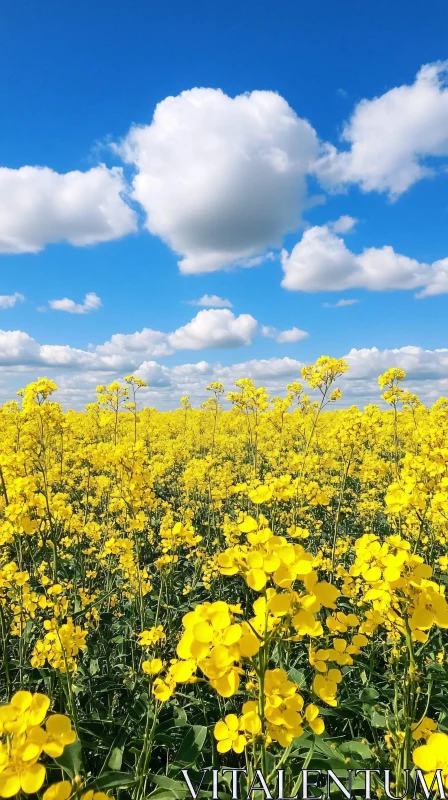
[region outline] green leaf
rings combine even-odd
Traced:
[[[186,734],[174,760],[175,765],[183,768],[192,765],[196,760],[202,749],[207,733],[207,728],[204,726],[192,726]]]
[[[121,788],[132,785],[135,781],[135,777],[133,773],[129,773],[116,771],[105,772],[105,773],[92,782],[96,789],[102,791],[114,788]]]
[[[178,725],[185,723],[188,724],[187,720],[187,716],[186,711],[182,708],[180,706],[177,712],[176,720],[175,724]]]
[[[147,796],[155,800],[176,800],[179,796],[169,789],[159,788],[154,791]]]
[[[146,695],[141,695],[139,699],[136,700],[129,710],[129,715],[134,721],[139,722],[142,717],[147,711],[147,706],[148,704]]]
[[[272,752],[267,751],[265,755],[266,755],[266,765],[267,773],[270,774],[274,770],[276,765],[276,761],[275,757]]]
[[[112,770],[117,771],[121,769],[123,757],[123,748],[118,747],[114,747],[113,749],[107,765]]]
[[[297,684],[301,689],[305,688],[306,684],[305,676],[303,671],[295,668],[291,668],[288,673],[288,679]]]
[[[362,741],[352,740],[353,741],[346,742],[340,745],[339,750],[343,753],[347,755],[353,755],[351,754],[359,755],[362,759],[367,760],[371,758],[372,754],[370,748],[368,744],[364,744]]]
[[[360,702],[368,704],[379,698],[379,694],[378,691],[372,687],[365,687],[360,694]]]
[[[171,718],[164,722],[157,725],[157,736],[161,733],[167,733],[170,731],[178,729],[180,727],[188,727],[190,723],[189,723],[184,719],[179,717],[174,719]]]
[[[93,676],[98,673],[99,669],[99,664],[98,659],[91,659],[89,666],[89,673],[92,677]]]
[[[344,704],[339,707],[327,708],[323,708],[319,711],[321,716],[336,717],[344,719],[354,719],[357,715],[357,711],[351,707],[347,704]],[[360,709],[358,705],[358,714],[360,713]]]
[[[310,740],[313,735],[311,732],[307,731],[300,736],[293,739],[293,745],[296,749],[290,754],[290,758],[297,755],[301,749],[309,750],[310,744]]]
[[[169,747],[171,746],[173,742],[173,738],[171,735],[162,733],[160,734],[156,734],[154,737],[154,742],[160,745],[161,744],[166,745]]]
[[[54,759],[57,764],[72,778],[76,775],[80,774],[82,762],[82,749],[80,741],[78,739],[70,745],[65,746],[63,754],[59,758]]]
[[[319,736],[315,736],[315,751],[319,752],[323,754],[333,761],[337,761],[341,762],[345,764],[345,756],[337,749],[336,745],[329,740],[323,739]]]
[[[371,718],[371,723],[373,727],[378,728],[386,728],[386,719],[384,715],[380,714],[376,711],[373,711]]]
[[[431,700],[431,705],[436,709],[448,713],[448,703],[446,698],[440,695],[434,695]]]
[[[170,791],[172,797],[177,798],[181,798],[188,794],[188,789],[186,785],[180,782],[163,775],[154,775],[150,774],[149,777],[151,782],[164,789]]]

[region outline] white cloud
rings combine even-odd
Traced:
[[[304,363],[288,357],[282,358],[254,359],[229,366],[214,365],[213,376],[229,383],[232,383],[242,377],[248,377],[256,381],[264,381],[268,385],[274,385],[278,391],[281,385],[279,381],[283,381],[293,377],[300,379],[300,371]]]
[[[170,368],[163,366],[152,360],[143,362],[135,373],[136,376],[144,380],[150,387],[167,387],[171,386]]]
[[[416,393],[422,401],[428,404],[434,403],[439,397],[448,395],[448,348],[429,350],[416,346],[405,346],[405,347],[380,350],[375,347],[358,349],[354,348],[345,356],[349,369],[340,382],[346,403],[355,402],[362,405],[369,402],[378,404],[380,395],[377,377],[390,367],[402,367],[407,374],[402,387]]]
[[[232,308],[233,304],[228,299],[222,298],[216,295],[212,295],[205,294],[199,300],[186,301],[191,305],[203,307],[222,308]]]
[[[301,240],[293,249],[290,255],[284,250],[282,254],[282,267],[285,274],[281,284],[285,289],[306,291],[337,290],[346,289],[356,284],[359,268],[356,261],[356,256],[348,250],[343,240],[331,232],[327,226],[314,226],[305,231]]]
[[[308,337],[308,333],[295,327],[284,331],[279,331],[273,326],[262,325],[260,329],[261,335],[267,338],[275,339],[279,343],[291,343],[296,342]]]
[[[432,277],[431,268],[415,259],[396,253],[391,246],[384,246],[380,248],[366,248],[361,255],[356,257],[362,273],[362,280],[366,288],[375,290],[392,289],[412,289],[423,285],[431,281]]]
[[[263,337],[268,338],[275,339],[278,333],[277,329],[273,326],[266,325],[262,325],[260,329],[260,333]]]
[[[113,368],[121,369],[120,364],[140,364],[142,359],[144,360],[150,357],[163,357],[172,353],[173,349],[168,342],[166,333],[145,328],[143,330],[132,334],[115,334],[106,342],[91,349],[95,354],[101,358],[103,364]]]
[[[14,307],[17,302],[23,302],[26,298],[20,293],[15,292],[14,294],[10,295],[0,295],[0,309],[6,309]]]
[[[253,359],[225,366],[218,362],[213,363],[202,361],[169,367],[163,366],[152,360],[143,362],[135,372],[149,384],[149,389],[141,391],[140,400],[141,405],[152,405],[161,409],[176,408],[181,396],[187,393],[196,407],[207,398],[206,385],[213,380],[223,381],[226,392],[234,388],[234,382],[242,377],[252,378],[257,384],[265,386],[271,395],[286,395],[286,384],[294,380],[302,381],[301,372],[304,362],[291,358],[271,358],[267,359]],[[382,404],[377,376],[392,366],[402,366],[407,373],[403,386],[411,391],[416,392],[423,401],[430,404],[443,395],[448,396],[448,349],[426,350],[420,347],[410,346],[379,351],[376,347],[360,349],[353,348],[345,357],[349,364],[349,371],[337,382],[343,393],[342,400],[335,407],[345,407],[355,404],[361,408],[368,403]],[[56,398],[67,405],[80,407],[94,399],[96,384],[122,378],[123,372],[53,371],[54,379],[61,388]],[[0,391],[5,400],[11,396],[3,384],[4,372],[0,372]],[[36,379],[29,369],[29,380]]]
[[[258,266],[268,261],[270,262],[274,261],[278,258],[273,251],[269,251],[259,255],[241,259],[235,262],[235,266],[246,268],[250,268]]]
[[[175,330],[167,333],[147,328],[128,334],[119,333],[112,335],[110,339],[99,345],[89,345],[86,349],[74,348],[66,344],[40,344],[25,332],[19,330],[13,331],[0,330],[0,365],[29,366],[43,366],[111,372],[143,368],[144,363],[153,369],[155,359],[171,355],[177,350],[196,350],[208,348],[233,348],[251,344],[258,330],[258,323],[249,313],[236,316],[228,309],[209,309],[199,311],[191,321]]]
[[[345,234],[351,232],[354,228],[358,221],[357,219],[351,216],[347,215],[343,215],[336,220],[336,221],[328,223],[328,227],[335,233]]]
[[[152,124],[133,127],[122,144],[116,148],[126,162],[134,164],[137,170],[133,183],[133,198],[142,205],[146,213],[146,226],[150,232],[161,237],[176,252],[183,256],[179,264],[181,272],[189,274],[215,271],[260,254],[269,246],[280,247],[284,233],[298,229],[306,191],[305,176],[317,154],[317,135],[307,121],[299,118],[282,97],[270,91],[257,91],[232,98],[217,89],[196,88],[164,100],[156,107]]]
[[[275,340],[280,343],[291,343],[300,341],[309,336],[308,333],[296,327],[283,331],[279,332]]]
[[[329,308],[334,308],[347,307],[358,303],[360,301],[356,299],[344,299],[342,298],[335,303],[329,303],[327,302],[323,303],[323,306]]]
[[[343,356],[349,364],[349,369],[337,384],[343,391],[342,403],[337,406],[348,406],[355,402],[361,407],[367,403],[381,404],[378,376],[387,369],[394,366],[400,366],[406,371],[407,375],[403,385],[408,389],[417,393],[424,402],[433,403],[439,396],[448,394],[448,348],[428,350],[415,346],[380,350],[376,347],[361,349],[353,348],[349,353]],[[267,387],[272,394],[285,393],[285,385],[291,380],[298,380],[302,382],[301,373],[303,362],[287,357],[285,358],[256,359],[228,366],[218,364],[208,365],[207,380],[222,380],[227,390],[231,388],[231,384],[240,377],[248,377]],[[201,383],[202,394],[206,394]],[[175,383],[179,383],[176,377]]]
[[[82,303],[77,303],[68,298],[65,298],[57,300],[50,300],[49,305],[51,309],[67,312],[73,314],[84,314],[97,309],[102,306],[101,299],[93,292],[87,293]]]
[[[95,353],[72,347],[68,345],[44,345],[38,346],[37,363],[41,363],[53,367],[63,366],[69,368],[88,369],[104,369],[107,365],[101,359],[97,358]]]
[[[26,333],[19,330],[13,331],[6,331],[0,330],[0,365],[16,364],[21,365],[25,365],[35,363],[39,358],[39,346],[35,340]]]
[[[349,365],[349,370],[346,377],[352,380],[371,377],[375,378],[387,369],[394,367],[401,367],[406,372],[407,381],[414,380],[448,378],[448,348],[443,348],[432,350],[426,350],[417,346],[407,346],[399,348],[380,350],[376,347],[359,349],[353,348],[345,357]]]
[[[60,389],[55,398],[67,407],[82,408],[85,403],[94,401],[96,384],[119,379],[130,370],[147,381],[149,388],[140,394],[140,405],[151,405],[163,409],[177,407],[180,396],[188,394],[196,406],[207,398],[206,385],[213,380],[223,381],[226,391],[233,389],[234,382],[242,377],[249,377],[259,385],[265,386],[271,395],[285,394],[286,384],[293,380],[301,380],[303,362],[290,358],[253,359],[229,365],[204,361],[181,364],[169,367],[150,359],[141,360],[142,352],[135,353],[132,363],[107,364],[94,353],[76,350],[67,346],[39,346],[33,339],[20,331],[0,333],[0,393],[2,401],[12,398],[17,388],[17,376],[23,386],[43,374],[53,378]],[[345,357],[349,365],[349,371],[337,382],[344,395],[338,406],[346,407],[356,403],[360,407],[368,403],[381,403],[377,377],[391,366],[402,366],[407,374],[403,387],[417,393],[425,403],[433,403],[440,396],[448,396],[448,348],[428,350],[415,346],[381,350],[375,347],[360,349],[353,348]]]
[[[126,191],[122,168],[107,169],[103,164],[84,172],[76,171],[60,174],[47,167],[24,166],[19,169],[0,167],[0,253],[36,253],[43,249],[47,244],[66,241],[78,247],[119,238],[137,230],[136,215],[123,198]]]
[[[417,181],[434,174],[434,169],[428,165],[428,158],[442,158],[448,156],[448,61],[424,65],[419,71],[413,84],[394,88],[382,95],[371,100],[363,99],[355,108],[351,117],[343,128],[342,139],[350,145],[350,150],[339,151],[332,145],[326,145],[315,169],[321,180],[331,186],[339,187],[349,183],[359,183],[364,191],[388,192],[392,197],[400,195]]]
[[[199,311],[195,318],[169,335],[168,340],[172,347],[177,350],[186,349],[201,349],[209,347],[235,347],[251,344],[259,323],[249,314],[242,314],[237,317],[228,309],[210,309]]]
[[[447,258],[434,262],[431,266],[431,277],[427,284],[416,296],[419,299],[430,296],[448,293],[448,258]]]
[[[417,297],[439,294],[448,292],[448,259],[437,261],[430,265],[397,253],[389,246],[367,248],[358,255],[349,250],[342,238],[335,235],[327,225],[312,227],[305,231],[302,238],[289,255],[284,249],[282,253],[282,264],[284,277],[281,284],[285,289],[310,292],[325,291],[338,291],[353,288],[361,288],[378,291],[392,289],[413,289],[424,287]]]

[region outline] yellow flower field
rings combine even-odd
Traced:
[[[209,400],[195,410],[185,396],[174,413],[139,406],[139,390],[146,385],[134,376],[97,389],[97,400],[81,412],[62,412],[52,380],[38,379],[0,409],[0,606],[1,638],[0,707],[0,797],[38,795],[46,800],[172,799],[190,796],[180,770],[186,769],[197,787],[203,768],[242,767],[247,770],[246,788],[259,768],[267,778],[284,768],[284,797],[298,794],[302,769],[392,769],[395,795],[404,794],[405,769],[421,769],[429,783],[439,768],[448,789],[448,677],[445,660],[448,607],[445,592],[448,570],[448,398],[427,409],[416,396],[402,389],[403,370],[393,368],[379,377],[379,395],[389,405],[337,410],[338,378],[348,369],[344,361],[322,356],[276,399],[244,378],[227,397],[231,410],[223,410],[224,387],[218,382],[208,385]],[[231,798],[230,775],[220,777],[219,798]],[[376,793],[385,791],[378,778]]]

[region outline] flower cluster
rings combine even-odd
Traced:
[[[45,721],[51,700],[45,695],[39,693],[33,694],[27,691],[18,691],[13,696],[10,703],[0,707],[0,797],[11,797],[21,791],[28,794],[38,792],[43,785],[46,777],[46,767],[38,760],[45,754],[53,758],[61,756],[65,747],[75,741],[76,735],[72,729],[70,719],[63,715],[58,714],[50,715]]]

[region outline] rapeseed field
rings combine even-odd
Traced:
[[[285,397],[272,397],[244,377],[227,396],[218,381],[207,386],[209,399],[196,409],[185,396],[175,412],[162,412],[138,402],[146,383],[134,376],[97,389],[97,399],[80,412],[61,410],[54,382],[42,377],[0,408],[0,612],[1,634],[0,713],[0,797],[99,800],[169,800],[188,796],[181,769],[198,785],[204,768],[245,768],[249,787],[258,769],[267,778],[283,768],[285,798],[299,792],[302,768],[348,769],[391,768],[394,795],[404,794],[406,770],[421,769],[429,783],[438,768],[448,788],[448,676],[446,666],[448,606],[445,594],[448,569],[448,399],[442,398],[429,409],[402,387],[403,370],[392,368],[379,377],[378,405],[338,409],[338,380],[348,368],[343,360],[321,357],[286,387]],[[230,776],[220,778],[219,798],[231,798]],[[373,779],[379,797],[385,785]]]

